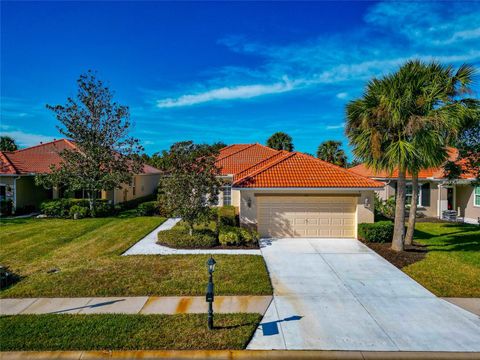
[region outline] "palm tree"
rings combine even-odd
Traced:
[[[293,147],[292,139],[289,135],[283,132],[275,132],[267,141],[267,146],[274,149],[279,150],[293,151],[294,145]]]
[[[369,82],[362,98],[350,102],[347,106],[347,123],[346,132],[354,148],[353,152],[356,157],[360,158],[369,166],[376,170],[398,171],[394,234],[392,241],[392,250],[403,251],[404,243],[406,171],[417,174],[420,169],[438,164],[446,159],[447,134],[454,134],[459,124],[459,115],[466,111],[468,101],[459,100],[456,96],[466,93],[474,69],[468,66],[462,66],[455,74],[452,67],[446,67],[434,62],[429,64],[418,61],[409,61],[396,72],[379,79],[374,79]],[[416,216],[413,208],[411,212],[412,216]],[[414,182],[419,179],[414,175]]]
[[[346,156],[344,151],[341,147],[342,143],[339,141],[328,140],[320,144],[317,150],[317,158],[342,167],[346,167]]]

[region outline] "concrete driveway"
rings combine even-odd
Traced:
[[[409,277],[357,240],[351,239],[268,239],[262,240],[262,252],[269,270],[274,289],[274,298],[247,349],[296,349],[398,351],[480,351],[480,317],[436,297]]]

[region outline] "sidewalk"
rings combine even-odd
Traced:
[[[170,314],[193,313],[208,313],[208,304],[203,296],[191,297],[148,297],[96,297],[74,298],[46,298],[0,299],[0,315],[37,314],[98,314],[113,313],[136,314]],[[272,296],[216,296],[213,305],[214,311],[218,313],[255,313],[264,314],[271,301]]]

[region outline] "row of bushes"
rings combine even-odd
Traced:
[[[135,209],[138,216],[150,216],[158,214],[158,208],[157,201],[152,201],[157,195],[153,194],[148,196],[128,201],[120,204],[114,205],[108,200],[96,200],[94,209],[95,213],[92,215],[95,217],[103,217],[115,215],[122,211]],[[92,216],[89,201],[85,199],[79,199],[64,198],[60,199],[50,200],[42,203],[40,208],[42,213],[50,217],[71,218],[83,218]]]
[[[88,200],[82,199],[78,199],[62,198],[43,202],[40,207],[42,213],[50,217],[73,218],[75,214],[79,218],[91,216],[90,205]],[[95,202],[94,217],[103,217],[113,215],[120,209],[114,207],[108,200],[96,200]]]
[[[393,237],[394,226],[393,222],[389,221],[380,221],[373,223],[362,223],[358,225],[358,237],[363,240],[370,242],[379,243],[384,243],[391,242]]]

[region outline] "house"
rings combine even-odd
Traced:
[[[262,237],[322,237],[349,238],[357,236],[357,224],[374,222],[373,206],[374,202],[374,192],[382,189],[384,184],[299,152],[278,151],[258,144],[234,144],[221,149],[216,163],[225,182],[219,198],[219,205],[232,205],[238,208],[241,226],[256,228]]]
[[[49,173],[51,165],[59,165],[62,160],[59,154],[63,149],[77,149],[72,141],[61,139],[12,152],[0,152],[0,200],[12,199],[14,209],[38,209],[41,202],[66,196],[62,188],[56,188],[49,190],[35,184],[34,178],[36,174]],[[110,201],[115,204],[152,194],[156,191],[161,171],[148,165],[144,165],[142,173],[134,176],[131,184],[126,185],[119,189],[102,191],[99,197]],[[84,198],[82,191],[78,191],[68,197]]]
[[[456,212],[457,216],[463,219],[465,222],[477,224],[480,217],[480,187],[471,185],[475,179],[475,174],[467,172],[462,173],[459,179],[454,181],[447,179],[443,167],[431,168],[420,171],[419,176],[419,186],[418,211],[422,216],[431,217],[442,218],[445,211],[450,210]],[[350,169],[354,173],[374,179],[385,183],[385,187],[376,191],[378,195],[383,201],[395,195],[398,175],[397,169],[391,173],[384,171],[375,171],[363,164],[361,164]],[[411,176],[407,173],[407,203],[410,203],[412,194]],[[449,161],[455,161],[458,157],[458,149],[448,148]]]

